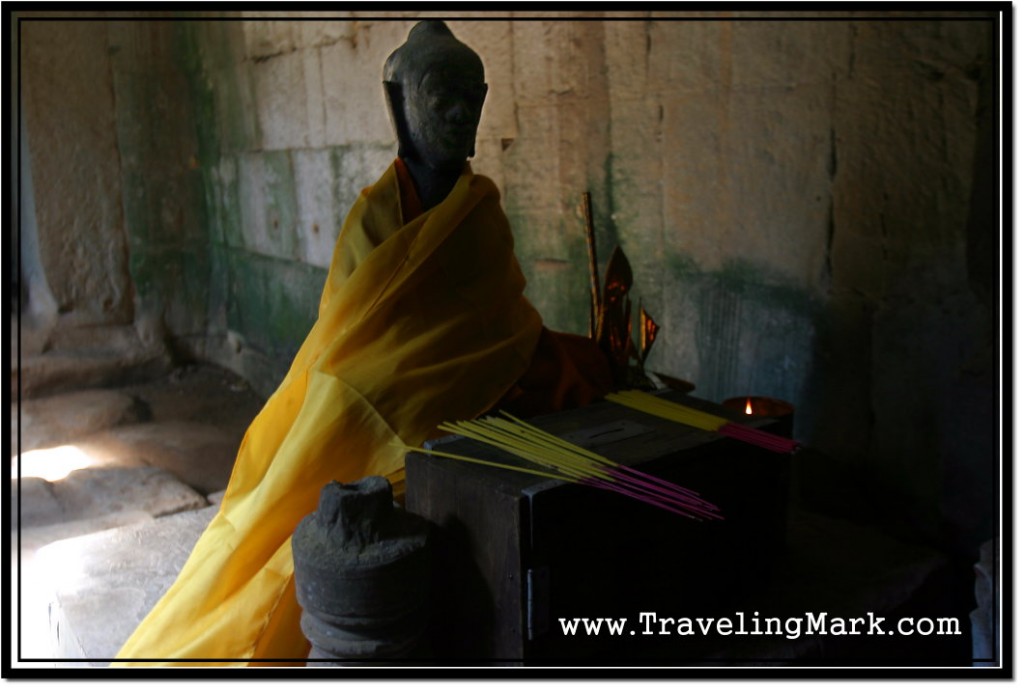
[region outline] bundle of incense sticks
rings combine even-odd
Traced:
[[[403,447],[407,450],[565,481],[573,482],[618,493],[674,513],[697,520],[722,518],[719,509],[713,504],[701,498],[698,493],[654,476],[620,464],[551,434],[503,412],[504,418],[490,417],[476,420],[441,424],[438,429],[456,434],[499,448],[524,460],[536,467],[506,464],[430,449]]]
[[[608,401],[700,429],[714,432],[779,453],[792,453],[799,445],[794,440],[741,424],[735,423],[723,418],[637,390],[629,390],[609,394],[604,398]]]

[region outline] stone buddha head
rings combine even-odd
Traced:
[[[390,55],[384,66],[384,81],[386,94],[399,144],[399,155],[413,170],[426,168],[444,176],[461,173],[466,160],[474,155],[476,134],[487,89],[482,60],[472,49],[458,40],[442,20],[426,20],[416,24],[410,32],[407,41]]]

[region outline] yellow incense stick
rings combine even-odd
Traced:
[[[470,421],[450,422],[439,425],[439,429],[496,447],[543,469],[484,460],[442,451],[421,449],[395,444],[402,449],[553,479],[578,483],[615,492],[683,516],[697,520],[722,518],[717,508],[693,491],[620,464],[542,430],[504,412],[505,419],[492,417]]]
[[[408,452],[414,452],[421,453],[488,466],[494,467],[507,470],[535,475],[552,479],[564,481],[565,477],[552,473],[548,473],[520,466],[516,466],[494,462],[432,449],[426,449],[419,447],[413,447],[402,444],[394,443],[390,445],[402,449]]]
[[[548,457],[560,462],[568,462],[587,470],[599,470],[595,465],[613,467],[617,464],[599,455],[531,425],[507,413],[502,412],[509,420],[494,418],[479,420],[472,423],[499,429],[503,432],[538,449]]]
[[[790,453],[798,448],[798,443],[789,438],[742,424],[667,400],[636,390],[629,390],[606,395],[606,400],[656,416],[703,430],[714,432],[779,453]]]
[[[569,454],[559,454],[555,449],[521,443],[511,435],[488,434],[483,420],[474,422],[444,423],[438,427],[443,431],[452,432],[480,442],[495,446],[531,462],[557,471],[557,473],[541,471],[521,466],[516,466],[438,451],[415,448],[402,445],[395,445],[410,451],[415,451],[520,472],[561,480],[577,480],[598,478],[607,480],[612,478],[607,473],[593,470],[580,463]]]
[[[727,419],[707,413],[636,390],[631,390],[609,394],[605,397],[608,401],[639,410],[646,413],[671,420],[707,431],[716,431],[729,422]]]
[[[478,441],[496,446],[530,461],[559,471],[575,479],[587,477],[598,477],[609,479],[607,474],[581,461],[576,453],[561,453],[551,446],[540,442],[529,443],[524,441],[515,435],[496,430],[488,423],[495,422],[487,419],[470,422],[446,423],[438,427],[442,430],[459,434]]]

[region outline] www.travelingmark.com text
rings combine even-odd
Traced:
[[[637,626],[629,627],[629,619],[624,617],[617,618],[559,617],[562,634],[568,636],[623,636],[627,635],[690,636],[732,635],[783,636],[791,640],[808,635],[898,635],[902,636],[961,635],[960,621],[955,617],[902,617],[890,626],[886,626],[886,617],[867,612],[864,616],[852,617],[829,616],[823,612],[805,612],[802,616],[780,617],[762,617],[757,611],[751,615],[741,612],[721,617],[674,617],[660,616],[655,612],[640,612],[636,621]]]

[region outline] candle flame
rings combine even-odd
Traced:
[[[748,416],[753,414],[753,412],[751,400],[748,396],[746,403],[745,412]]]

